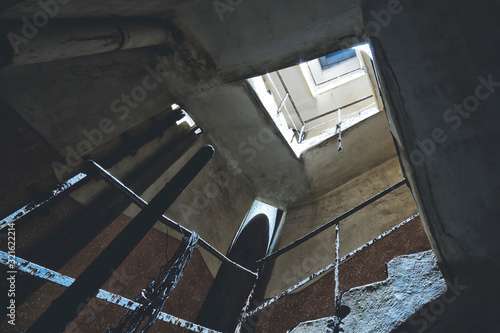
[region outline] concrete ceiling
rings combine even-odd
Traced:
[[[11,66],[3,69],[0,83],[3,97],[62,155],[67,155],[68,146],[74,149],[85,137],[82,131],[88,131],[99,127],[99,121],[104,117],[111,119],[118,128],[108,138],[116,136],[134,125],[167,108],[174,102],[181,104],[209,135],[222,153],[237,162],[253,185],[258,197],[267,202],[285,208],[301,200],[325,193],[350,177],[343,177],[327,186],[325,182],[317,181],[311,187],[311,180],[322,173],[315,166],[327,162],[355,176],[361,174],[367,167],[382,163],[395,155],[389,139],[381,145],[365,145],[366,150],[383,152],[367,163],[353,163],[353,159],[368,160],[364,154],[349,157],[349,148],[345,158],[332,161],[327,153],[324,161],[297,159],[277,130],[250,86],[245,82],[220,84],[226,81],[240,80],[249,74],[283,67],[299,58],[309,59],[335,51],[345,43],[340,37],[353,36],[360,27],[360,10],[358,4],[350,1],[337,2],[333,7],[326,1],[318,1],[314,6],[298,1],[260,2],[260,6],[241,3],[221,15],[210,1],[173,2],[153,1],[137,10],[132,2],[123,1],[90,3],[76,0],[61,6],[54,20],[73,18],[152,15],[170,18],[169,28],[173,36],[167,50],[149,47],[89,56],[49,62],[22,66]],[[166,82],[156,89],[122,122],[111,105],[122,93],[129,93],[146,73],[145,67],[155,68],[157,64],[163,69]],[[0,14],[2,18],[28,17],[40,9],[37,1],[24,1]],[[294,13],[309,11],[298,20],[276,20],[269,17],[279,17],[284,10]],[[377,123],[383,136],[390,138],[387,128]],[[294,35],[298,26],[309,27],[299,36]],[[359,138],[351,142],[362,142],[363,134],[360,129]],[[331,153],[336,154],[335,143],[332,138]],[[93,22],[83,20],[81,24],[85,26]]]

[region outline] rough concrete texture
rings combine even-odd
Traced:
[[[306,180],[301,161],[297,159],[290,147],[282,140],[278,131],[263,108],[258,97],[247,82],[221,85],[184,100],[186,107],[196,122],[204,124],[203,127],[222,151],[229,153],[238,162],[238,166],[251,181],[258,199],[284,209],[292,203],[297,201],[298,197],[308,192]]]
[[[252,190],[249,186],[238,165],[227,160],[217,148],[214,157],[188,186],[165,214],[165,215],[189,229],[196,232],[218,250],[225,254],[252,204],[255,197]],[[182,156],[170,167],[152,184],[140,195],[148,202],[204,144],[212,143],[211,139],[204,135]],[[204,249],[200,249],[201,253],[214,277],[220,265],[220,261]],[[132,204],[123,214],[133,218],[140,210],[137,206]],[[164,232],[168,231],[165,226],[158,222],[156,228]],[[170,235],[178,239],[182,236],[176,232],[170,231]]]
[[[83,132],[94,133],[98,129],[104,138],[94,135],[94,148],[167,108],[175,101],[165,88],[165,83],[158,84],[156,89],[146,91],[146,95],[141,96],[138,103],[127,104],[121,100],[123,94],[130,95],[135,87],[142,87],[144,78],[149,74],[145,67],[155,68],[155,59],[143,49],[135,49],[113,53],[113,57],[103,54],[85,57],[86,61],[82,61],[81,58],[72,58],[58,61],[2,68],[0,78],[1,96],[65,158],[68,153],[68,147],[75,151],[86,150],[78,145],[88,138]],[[74,91],[83,90],[88,98],[76,97]],[[154,81],[150,80],[149,84],[154,85]]]
[[[197,2],[179,9],[176,13],[176,19],[181,27],[192,31],[200,40],[203,46],[212,56],[216,62],[222,76],[227,80],[237,80],[298,64],[298,59],[309,60],[329,53],[333,50],[338,50],[342,38],[348,39],[363,29],[360,14],[360,1],[352,1],[348,0],[336,1],[334,6],[326,0],[316,0],[305,3],[299,0],[287,1],[281,0],[272,2],[259,0],[254,2],[236,2],[234,7],[219,16],[210,2]],[[282,16],[286,11],[288,18]]]
[[[310,333],[317,332],[330,333],[334,333],[333,325],[335,324],[335,317],[327,317],[329,318],[324,318],[316,320],[305,322],[300,324],[296,327],[286,332],[288,333]]]
[[[424,305],[436,299],[445,293],[447,289],[446,283],[438,268],[434,254],[430,251],[426,251],[415,254],[397,257],[388,263],[388,276],[387,280],[368,285],[354,288],[343,294],[342,305],[350,307],[350,313],[342,320],[341,327],[345,332],[354,332],[359,333],[377,332],[384,333],[392,331],[405,321]],[[309,332],[333,332],[328,326],[331,321],[327,317],[316,321],[302,324],[290,332],[296,333]]]
[[[304,152],[301,156],[309,185],[314,197],[321,197],[351,180],[384,163],[396,157],[396,151],[389,130],[385,113],[381,112],[360,122],[342,132],[342,140],[343,154],[337,153],[338,143],[338,134]],[[311,196],[301,199],[307,201],[312,200]],[[304,203],[300,201],[299,205]]]
[[[298,159],[282,137],[257,95],[247,82],[236,84],[225,84],[183,99],[189,113],[202,127],[219,147],[237,161],[240,168],[250,180],[258,199],[283,209],[320,197],[351,179],[396,156],[393,141],[390,135],[385,114],[380,113],[344,131],[342,143],[344,150],[342,156],[337,152],[338,136],[333,137],[303,153]]]

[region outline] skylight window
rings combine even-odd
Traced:
[[[320,63],[322,70],[325,70],[341,63],[342,62],[352,58],[356,57],[356,53],[355,49],[350,49],[346,50],[331,54],[321,57],[318,59]]]
[[[298,157],[305,150],[332,136],[362,120],[382,110],[383,106],[371,58],[370,46],[366,44],[331,54],[249,80],[275,123]]]

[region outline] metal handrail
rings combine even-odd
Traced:
[[[274,252],[258,260],[257,262],[266,262],[292,249],[308,240],[316,235],[333,226],[339,223],[344,219],[348,217],[370,204],[407,183],[407,179],[403,179],[381,192],[373,196],[362,203],[347,211],[330,221],[326,223],[309,233],[299,238],[293,242]]]

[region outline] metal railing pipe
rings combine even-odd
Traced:
[[[293,242],[278,250],[258,260],[258,262],[263,262],[268,261],[294,248],[327,229],[339,223],[344,219],[348,217],[377,200],[407,183],[407,179],[402,180],[370,198],[357,206],[347,211],[330,221],[326,223],[309,233],[299,238]]]
[[[52,302],[49,308],[33,325],[27,332],[32,333],[44,332],[48,333],[64,331],[67,324],[74,320],[78,313],[77,309],[81,309],[98,293],[100,285],[102,286],[153,226],[164,211],[168,209],[189,184],[213,156],[214,150],[212,146],[206,145],[201,148],[159,192],[151,201],[118,235],[85,270],[61,296]]]
[[[130,189],[119,180],[113,176],[101,166],[93,160],[88,160],[87,165],[98,172],[103,179],[109,184],[117,188],[131,199],[135,204],[141,208],[144,208],[147,204],[147,202]],[[250,275],[257,277],[258,274],[242,266],[228,258],[200,237],[198,244],[210,253],[220,260],[229,264],[245,272]],[[159,218],[160,222],[180,233],[190,237],[192,231],[186,228],[162,214]]]

